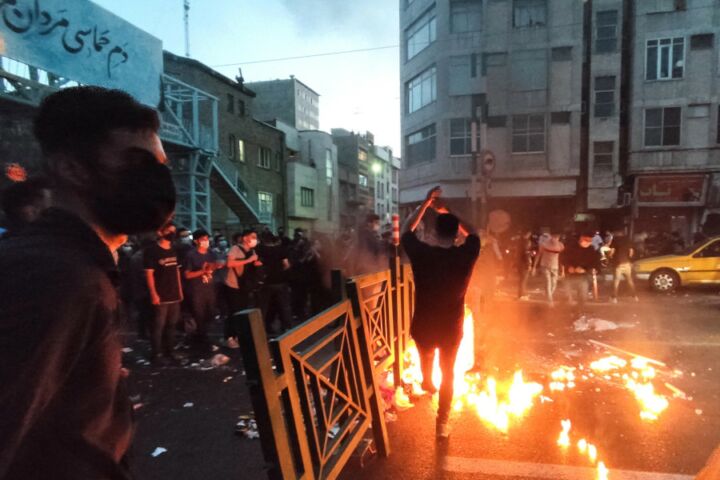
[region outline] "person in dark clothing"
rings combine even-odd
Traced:
[[[519,300],[529,300],[529,297],[527,293],[527,284],[533,268],[533,257],[534,255],[532,239],[532,232],[529,230],[524,230],[518,240],[518,273],[519,277],[518,290],[518,296]]]
[[[155,229],[169,220],[175,208],[175,189],[158,133],[159,123],[157,113],[121,91],[88,86],[65,88],[43,99],[33,126],[44,157],[44,167],[53,184],[53,204],[32,224],[0,244],[0,394],[0,478],[7,480],[57,480],[130,479],[125,458],[133,433],[132,410],[126,386],[127,371],[121,368],[121,344],[118,311],[116,250],[127,241],[127,235]]]
[[[480,238],[475,234],[469,233],[472,229],[461,224],[457,217],[449,213],[440,213],[436,221],[437,246],[431,246],[419,240],[414,233],[426,212],[441,195],[439,186],[429,191],[423,204],[405,221],[401,243],[411,262],[415,283],[415,311],[411,326],[411,334],[418,348],[423,376],[423,389],[432,393],[435,389],[431,381],[434,350],[439,349],[439,362],[442,373],[436,431],[437,437],[443,439],[449,436],[448,421],[453,394],[454,366],[458,348],[463,335],[464,301],[471,275],[480,250]],[[462,245],[456,246],[457,233],[466,238]]]
[[[289,256],[287,249],[283,247],[281,241],[270,232],[265,231],[261,239],[261,244],[257,251],[263,266],[264,281],[259,293],[259,305],[263,313],[268,331],[272,334],[279,333],[278,329],[273,328],[275,316],[279,317],[281,331],[289,330],[292,326],[291,295],[288,282]]]
[[[279,239],[282,246],[289,249],[293,242],[287,235],[284,227],[279,227],[277,230],[277,235]]]
[[[375,214],[367,215],[365,224],[358,232],[356,244],[353,250],[351,259],[354,263],[353,272],[357,274],[371,273],[387,269],[389,265],[388,255],[388,251],[380,236],[380,217]]]
[[[203,230],[198,230],[193,233],[193,239],[197,247],[186,254],[183,266],[183,274],[186,281],[186,290],[192,315],[195,320],[197,327],[194,338],[199,342],[206,342],[208,329],[215,317],[216,307],[216,299],[215,284],[213,280],[213,272],[222,267],[222,263],[218,261],[215,253],[210,250],[210,244],[209,233]]]
[[[292,302],[292,314],[296,320],[302,322],[307,318],[307,310],[311,284],[310,276],[312,272],[312,264],[314,259],[314,255],[310,241],[306,238],[305,233],[301,228],[295,229],[293,242],[290,248],[290,269],[289,274]]]
[[[226,346],[230,348],[239,348],[238,340],[239,328],[232,314],[252,307],[257,303],[255,297],[260,286],[259,269],[262,265],[255,250],[258,244],[257,232],[251,228],[233,236],[233,245],[228,253],[225,276],[223,285],[224,293],[228,307],[228,314],[225,325],[225,334]]]
[[[593,233],[581,233],[576,242],[570,242],[561,255],[561,263],[563,268],[565,289],[568,297],[568,300],[572,302],[573,293],[577,293],[577,301],[580,307],[584,306],[589,291],[593,273],[600,271],[601,265],[601,257],[599,252],[595,250],[592,243],[593,237]]]
[[[129,269],[130,271],[130,283],[132,300],[135,318],[137,326],[138,338],[143,339],[150,339],[149,331],[153,315],[153,307],[151,302],[144,269],[143,252],[154,243],[151,239],[147,238],[141,241],[140,248],[131,256]]]
[[[175,329],[180,316],[180,304],[184,299],[181,283],[180,267],[177,257],[177,253],[172,245],[176,232],[176,228],[172,223],[164,226],[159,230],[157,243],[145,250],[143,259],[150,299],[153,306],[153,317],[150,330],[151,338],[152,361],[156,364],[166,365],[175,359],[174,351],[175,341]]]
[[[636,290],[632,273],[632,262],[634,255],[634,251],[630,239],[626,237],[624,231],[620,230],[615,232],[611,246],[612,248],[611,264],[613,268],[613,294],[611,298],[611,303],[617,303],[618,293],[621,281],[624,275],[627,282],[634,300],[639,301]]]
[[[39,176],[20,182],[15,183],[7,187],[2,193],[0,200],[0,205],[5,216],[5,221],[8,232],[3,235],[6,237],[35,221],[40,215],[40,213],[51,205],[51,185],[49,180],[45,177]]]

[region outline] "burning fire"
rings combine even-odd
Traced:
[[[473,410],[483,422],[501,432],[507,433],[512,420],[520,420],[532,407],[536,398],[543,392],[543,386],[537,383],[525,382],[521,371],[516,371],[511,380],[499,381],[492,376],[485,376],[484,381],[479,373],[467,373],[474,366],[474,336],[473,317],[471,312],[466,306],[463,327],[463,338],[459,347],[454,370],[454,397],[453,410],[460,411],[466,408]],[[406,385],[410,385],[414,394],[421,394],[422,373],[420,368],[419,355],[412,340],[405,354],[405,366],[402,379]],[[432,379],[434,387],[439,388],[442,376],[439,366],[439,359],[436,351],[433,368]]]
[[[609,471],[603,461],[598,461],[598,451],[596,446],[588,442],[585,438],[581,438],[576,445],[578,453],[582,456],[587,458],[590,463],[596,466],[596,480],[608,480]],[[561,431],[558,438],[557,443],[565,453],[571,444],[570,431],[572,425],[570,419],[561,420]]]

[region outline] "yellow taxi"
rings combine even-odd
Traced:
[[[652,257],[635,261],[633,267],[635,278],[639,280],[648,281],[651,288],[658,292],[670,292],[681,286],[713,284],[720,284],[720,237],[715,237],[693,245],[681,254]]]

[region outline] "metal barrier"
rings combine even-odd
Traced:
[[[307,321],[268,344],[263,319],[258,309],[236,313],[240,318],[243,359],[264,456],[269,465],[268,474],[269,479],[331,479],[336,478],[371,426],[378,454],[388,456],[389,444],[378,388],[373,371],[372,349],[360,319],[354,315],[349,301],[343,301]]]

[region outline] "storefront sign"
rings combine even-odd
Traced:
[[[0,0],[0,55],[16,60],[83,84],[97,85],[125,90],[140,101],[151,106],[158,106],[160,99],[160,77],[162,73],[162,42],[158,39],[102,8],[87,0]]]
[[[703,206],[705,202],[707,185],[707,175],[701,174],[688,174],[686,175],[671,175],[641,176],[637,177],[635,187],[635,196],[636,204],[640,206]]]

